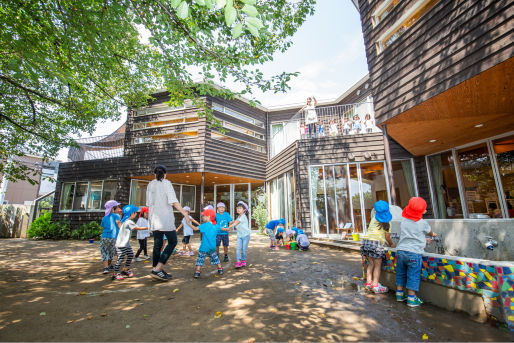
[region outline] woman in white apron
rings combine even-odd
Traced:
[[[173,208],[174,207],[181,212],[189,226],[191,224],[186,211],[182,207],[177,199],[172,183],[166,179],[166,168],[161,165],[154,168],[155,177],[157,177],[148,184],[146,195],[146,202],[149,209],[149,226],[154,236],[153,258],[152,259],[153,267],[151,276],[159,280],[164,281],[170,280],[172,276],[164,271],[163,268],[173,251],[177,243],[177,238]],[[166,248],[161,252],[163,244],[164,236],[166,237],[168,242]]]
[[[304,111],[305,117],[305,124],[308,126],[309,138],[312,138],[312,136],[316,137],[317,135],[316,123],[318,122],[317,114],[316,113],[315,106],[317,105],[317,101],[315,97],[313,96],[307,98],[307,104],[300,110]]]

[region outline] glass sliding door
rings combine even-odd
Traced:
[[[325,196],[324,173],[324,167],[311,167],[310,179],[311,207],[311,217],[312,223],[311,223],[313,234],[320,235],[324,235],[328,234],[326,225],[327,221],[326,219]]]
[[[362,193],[363,197],[364,215],[366,226],[371,222],[371,212],[373,209],[375,202],[382,200],[390,203],[388,194],[388,190],[384,170],[384,165],[383,161],[378,163],[360,163]]]
[[[460,194],[459,192],[457,176],[456,176],[454,159],[451,151],[427,157],[430,170],[430,179],[432,184],[437,211],[439,219],[454,218],[464,218]]]
[[[325,166],[324,169],[325,178],[326,196],[326,202],[328,219],[327,222],[328,234],[336,234],[337,232],[336,228],[338,227],[337,216],[337,209],[336,190],[335,185],[334,166]]]
[[[215,185],[215,204],[214,206],[217,211],[217,204],[222,201],[225,205],[225,211],[231,215],[232,217],[231,196],[231,185]]]
[[[361,201],[361,197],[360,182],[358,173],[358,169],[356,164],[350,164],[349,167],[350,192],[351,204],[353,210],[352,212],[354,224],[353,228],[355,232],[363,232],[363,219]]]
[[[507,218],[514,218],[514,136],[510,136],[505,138],[494,140],[492,143],[498,167],[499,175],[503,192],[505,196],[506,206],[507,210],[506,215]]]
[[[226,212],[230,214],[233,219],[237,218],[237,213],[235,209],[238,201],[243,201],[248,204],[251,210],[251,187],[249,183],[245,183],[242,184],[215,185],[214,190],[214,199],[216,204],[215,208],[218,202],[223,202],[225,205]],[[249,214],[249,220],[251,220],[251,211]]]
[[[336,197],[337,219],[338,227],[342,228],[347,223],[351,223],[353,222],[351,210],[350,195],[349,185],[347,171],[347,165],[335,165],[334,168],[334,179]]]
[[[405,208],[408,204],[409,199],[416,196],[416,188],[414,174],[412,166],[411,160],[402,160],[400,161],[392,161],[393,177],[395,188],[396,197],[397,205],[403,208]]]

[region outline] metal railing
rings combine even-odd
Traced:
[[[124,155],[124,143],[125,133],[120,133],[116,132],[109,135],[86,138],[75,140],[79,147],[71,147],[68,152],[68,161],[78,161],[120,157]]]
[[[323,137],[348,136],[348,135],[374,133],[381,131],[375,125],[373,105],[372,102],[360,102],[362,103],[331,106],[315,107],[315,114],[306,110],[300,110],[290,119],[286,122],[274,132],[274,125],[280,125],[280,123],[272,123],[271,145],[270,158],[275,156],[288,146],[297,140],[306,139],[314,139]]]

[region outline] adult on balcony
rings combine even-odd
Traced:
[[[312,138],[312,136],[316,137],[317,136],[317,132],[316,125],[318,121],[318,120],[315,107],[317,105],[317,101],[315,97],[313,96],[307,98],[307,104],[302,107],[301,112],[302,110],[305,116],[305,123],[308,127],[309,134],[309,138]]]
[[[169,258],[172,254],[177,243],[177,238],[173,208],[174,206],[183,215],[188,225],[192,226],[187,212],[182,207],[177,199],[173,186],[170,181],[166,179],[166,168],[160,164],[154,169],[155,179],[148,184],[146,196],[147,207],[149,208],[149,226],[154,236],[153,258],[152,256],[153,269],[150,276],[162,281],[170,281],[171,275],[165,272],[163,268]],[[166,237],[168,242],[166,247],[161,253],[164,237]]]

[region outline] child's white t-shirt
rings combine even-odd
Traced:
[[[333,124],[331,124],[330,127],[330,133],[337,133],[338,131],[337,124],[335,123]]]
[[[183,230],[184,237],[185,236],[190,236],[194,235],[194,231],[193,230],[187,223],[184,217],[182,220]],[[194,219],[192,217],[192,216],[189,216],[190,220]]]
[[[137,233],[137,239],[143,239],[150,236],[150,233],[148,229],[146,230],[138,230]],[[148,220],[142,217],[140,217],[137,222],[136,225],[136,226],[141,227],[149,227]]]
[[[131,220],[129,219],[124,222],[123,223],[118,234],[116,241],[116,247],[130,247],[130,239],[132,230],[138,225]]]

